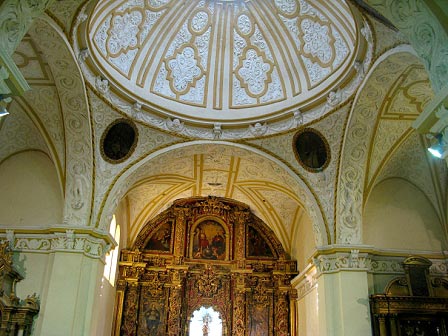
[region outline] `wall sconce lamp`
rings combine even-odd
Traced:
[[[446,150],[447,143],[445,141],[442,133],[440,133],[433,135],[429,134],[428,137],[430,139],[431,145],[428,149],[428,150],[434,157],[439,158],[445,158],[448,154],[448,150]]]

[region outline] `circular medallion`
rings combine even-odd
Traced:
[[[103,134],[101,140],[101,152],[105,160],[111,163],[119,163],[125,161],[133,152],[137,143],[137,137],[138,135],[136,126],[130,121],[125,119],[117,119],[109,125]]]
[[[309,128],[305,128],[295,135],[293,143],[293,147],[296,157],[301,165],[307,170],[313,172],[320,172],[328,166],[330,159],[330,151],[328,143],[322,135],[316,130]]]

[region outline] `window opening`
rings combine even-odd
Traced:
[[[107,279],[113,287],[115,283],[117,264],[118,260],[118,255],[120,240],[120,226],[116,222],[116,218],[114,214],[110,226],[110,233],[114,238],[114,240],[119,244],[107,254],[105,260],[106,264],[105,264],[103,276]]]

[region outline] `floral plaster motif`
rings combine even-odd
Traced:
[[[143,14],[139,11],[136,10],[131,12],[127,12],[116,16],[112,19],[112,23],[109,29],[107,43],[108,50],[112,56],[116,56],[129,50],[135,49],[139,43],[138,35],[143,18]]]
[[[178,94],[185,94],[190,88],[195,86],[196,81],[200,79],[203,76],[204,72],[198,61],[198,57],[195,50],[191,47],[183,47],[172,58],[168,60],[168,78],[170,81],[170,85],[174,92]]]
[[[293,129],[295,123],[293,113],[300,108],[308,121],[325,116],[334,106],[327,106],[325,88],[332,77],[331,85],[339,90],[341,103],[346,102],[364,77],[371,60],[372,40],[361,38],[357,43],[360,28],[367,25],[357,20],[344,0],[319,0],[319,4],[303,0],[231,1],[188,1],[136,0],[125,2],[118,0],[99,0],[87,24],[80,24],[81,13],[72,28],[75,48],[88,48],[91,56],[81,67],[88,82],[93,83],[98,75],[114,84],[105,97],[110,103],[120,107],[125,114],[132,113],[132,106],[136,100],[143,104],[137,116],[140,122],[168,130],[166,118],[182,120],[185,126],[176,130],[183,135],[209,139],[237,139],[260,136],[251,127],[259,123],[265,126],[262,136]],[[358,72],[353,76],[354,61],[363,59]],[[127,33],[118,29],[126,24]],[[96,12],[101,8],[106,10],[102,13]]]
[[[269,62],[264,60],[263,58],[255,48],[251,48],[246,51],[245,58],[237,69],[237,76],[240,81],[242,86],[246,88],[247,93],[252,96],[262,96],[267,90],[267,84],[271,82],[271,75],[273,67]]]
[[[330,34],[331,30],[328,24],[321,24],[308,18],[301,21],[301,36],[300,36],[303,41],[303,48],[304,54],[310,57],[319,61],[325,65],[328,66],[333,59],[333,50],[332,46],[335,41],[334,37]]]
[[[294,0],[275,0],[275,3],[277,7],[281,12],[282,14],[287,15],[292,15],[296,13],[298,9],[298,3]]]

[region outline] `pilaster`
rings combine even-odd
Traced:
[[[104,265],[104,255],[115,243],[110,235],[87,228],[52,227],[47,229],[35,230],[7,230],[0,233],[0,240],[8,243],[19,262],[20,267],[25,276],[24,285],[27,291],[35,292],[41,303],[41,307],[34,330],[35,334],[51,336],[67,335],[74,336],[91,335],[99,321],[91,318],[94,313],[97,298],[99,293]]]
[[[372,247],[360,245],[358,246],[331,246],[318,250],[313,256],[308,265],[292,282],[293,287],[297,290],[297,314],[299,335],[328,336],[372,335],[369,302],[369,295],[375,293],[381,293],[388,281],[400,275],[404,275],[403,262],[408,256],[409,251],[387,250],[377,250]],[[445,255],[433,253],[425,256],[433,261],[429,271],[431,276],[439,277],[448,275],[448,263]],[[384,321],[384,328],[394,328],[396,320]],[[389,279],[382,286],[380,282]],[[374,283],[379,280],[378,289]]]

